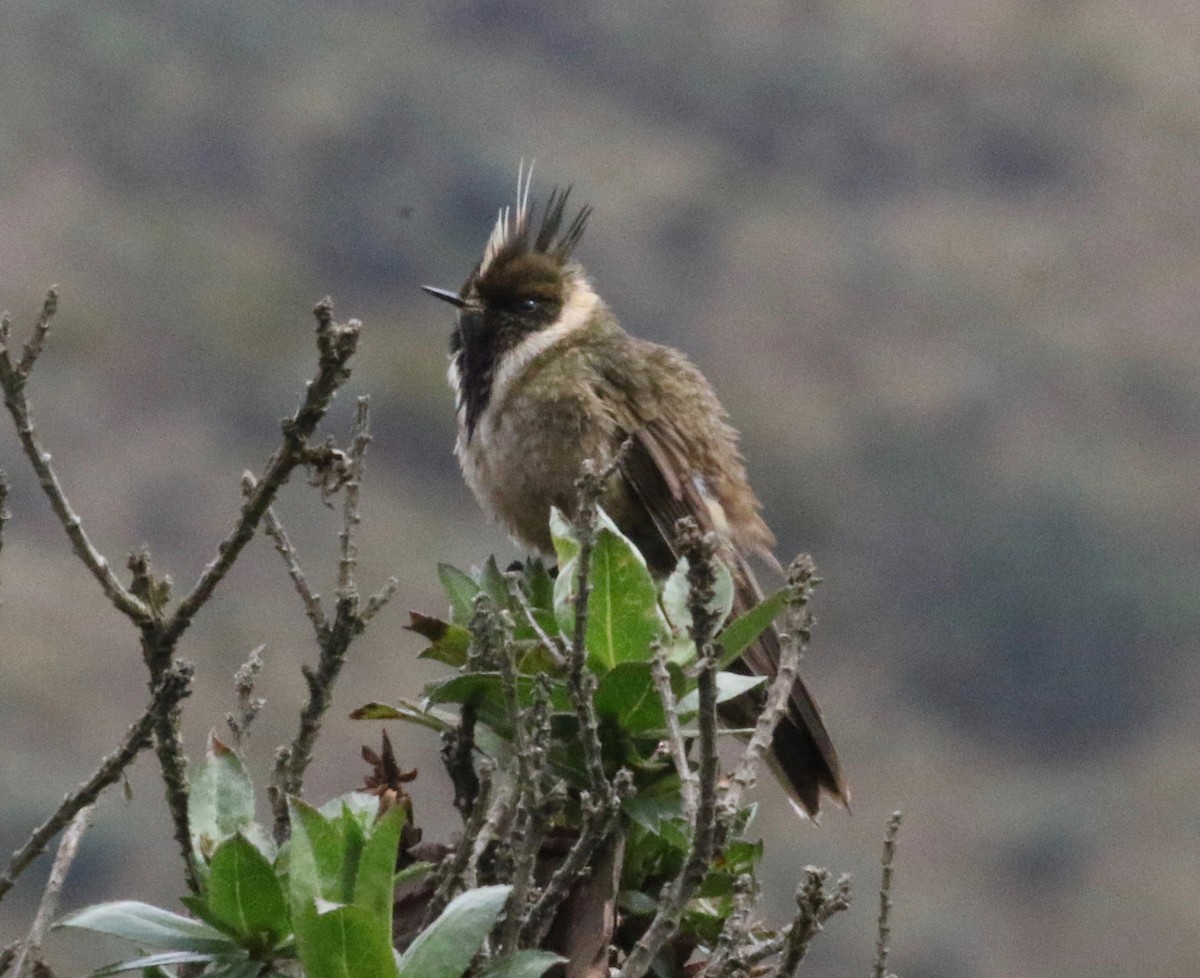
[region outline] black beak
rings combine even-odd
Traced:
[[[427,293],[460,309],[466,306],[466,300],[457,292],[426,285],[420,287]]]

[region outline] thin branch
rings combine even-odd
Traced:
[[[684,815],[689,825],[695,825],[698,800],[698,787],[696,774],[691,768],[687,755],[687,745],[683,735],[678,713],[678,706],[672,687],[665,651],[660,647],[656,651],[651,663],[651,674],[663,707],[667,733],[666,743],[674,763],[680,784]]]
[[[340,547],[338,586],[339,598],[353,594],[357,600],[357,586],[355,580],[358,556],[355,533],[360,521],[359,503],[366,451],[371,439],[370,428],[369,401],[366,397],[359,397],[356,406],[356,415],[349,452],[350,463],[348,477],[345,483],[343,502],[343,528],[339,535]]]
[[[342,325],[332,320],[332,304],[325,299],[315,307],[319,367],[317,377],[308,384],[304,400],[293,416],[283,422],[283,443],[269,461],[265,473],[248,496],[233,530],[219,545],[217,555],[206,567],[192,590],[180,603],[162,629],[161,636],[164,644],[174,644],[189,626],[195,615],[206,602],[252,537],[261,519],[294,468],[305,460],[307,442],[327,410],[339,387],[343,385],[350,375],[349,361],[356,351],[362,324],[353,319]]]
[[[7,500],[9,487],[6,476],[3,470],[0,470],[0,550],[2,550],[3,544],[3,533],[5,524],[10,518],[10,514],[7,509]]]
[[[263,665],[261,655],[266,645],[260,645],[251,651],[247,660],[235,673],[234,680],[237,702],[235,710],[227,714],[226,721],[233,734],[235,746],[243,747],[248,739],[251,725],[266,702],[264,698],[255,696],[255,684]]]
[[[42,351],[49,328],[50,322],[57,309],[59,295],[57,286],[51,286],[44,301],[40,313],[30,337],[24,345],[21,358],[17,366],[18,373],[25,378],[29,376],[36,360]]]
[[[369,597],[360,614],[360,618],[364,624],[369,622],[393,597],[399,585],[398,579],[394,576],[390,576],[383,586],[374,594]]]
[[[28,402],[24,390],[33,365],[42,348],[49,325],[57,306],[57,291],[52,288],[46,298],[32,337],[26,344],[19,362],[14,365],[8,347],[10,323],[6,315],[0,323],[0,385],[3,389],[5,404],[14,421],[21,444],[55,513],[63,527],[76,554],[100,584],[105,594],[115,607],[141,627],[152,621],[151,609],[130,592],[116,577],[104,556],[97,550],[84,530],[80,518],[74,511],[51,464],[51,455],[43,447],[37,436]]]
[[[891,899],[890,894],[893,878],[896,841],[903,817],[902,812],[896,811],[890,817],[886,832],[881,861],[882,870],[879,897],[879,912],[877,926],[876,958],[872,974],[874,978],[888,978],[886,964],[889,953]]]
[[[563,651],[563,645],[561,639],[549,636],[538,621],[531,605],[520,584],[518,576],[514,574],[508,577],[507,582],[509,595],[521,610],[524,617],[537,638],[557,665],[562,666],[566,661]]]
[[[770,747],[776,727],[786,712],[812,625],[812,617],[809,605],[817,579],[815,566],[808,555],[799,555],[789,567],[788,578],[792,593],[788,603],[790,621],[788,630],[781,638],[781,652],[776,675],[769,688],[765,704],[757,720],[754,732],[747,743],[730,779],[722,803],[727,813],[736,812],[740,807],[742,794],[754,783],[761,759]]]
[[[799,909],[796,917],[783,939],[781,959],[775,971],[775,978],[792,978],[806,954],[812,940],[827,920],[837,913],[847,909],[850,903],[849,879],[845,876],[841,877],[832,892],[824,889],[830,875],[828,870],[808,866],[805,870],[805,880],[798,889],[796,898]]]
[[[182,742],[180,701],[176,699],[161,702],[154,714],[153,723],[156,755],[159,761],[161,778],[175,838],[184,864],[185,881],[192,892],[198,894],[201,890],[200,876],[192,843],[188,805],[190,790],[187,761]],[[190,663],[176,662],[164,667],[159,675],[166,677],[172,669],[192,669]]]
[[[75,815],[60,842],[36,915],[15,962],[14,975],[18,978],[24,978],[35,969],[40,958],[43,938],[56,914],[61,892],[83,837],[90,825],[94,814],[94,805],[88,805]]]
[[[595,463],[587,459],[584,463],[582,474],[576,483],[579,498],[575,529],[581,546],[577,559],[577,587],[573,636],[568,655],[568,687],[578,718],[591,789],[596,797],[606,796],[611,789],[603,768],[602,744],[599,732],[599,722],[594,703],[595,676],[587,667],[587,630],[589,601],[591,588],[591,561],[595,543],[598,500],[603,490],[605,474],[597,474]]]
[[[95,801],[103,790],[117,780],[139,752],[150,745],[157,716],[165,704],[177,703],[189,694],[192,672],[190,665],[178,663],[165,674],[145,712],[129,729],[117,750],[105,758],[92,776],[67,796],[57,810],[33,832],[24,845],[14,853],[8,869],[0,877],[0,900],[10,890],[21,873],[45,848],[49,841],[73,819],[78,812]]]
[[[633,776],[623,767],[613,779],[613,793],[606,801],[594,802],[586,791],[581,794],[580,805],[584,815],[582,830],[566,857],[551,876],[540,896],[527,912],[521,927],[519,942],[521,947],[536,947],[541,945],[553,923],[557,911],[569,894],[572,884],[588,873],[592,857],[601,845],[620,825],[621,801],[633,793]]]
[[[273,507],[268,507],[263,516],[264,531],[271,537],[276,550],[283,558],[287,571],[304,606],[306,614],[312,624],[319,640],[328,635],[329,624],[318,594],[313,592],[299,563],[298,555]],[[243,476],[243,491],[248,494],[253,491],[257,483],[252,474],[246,471]]]
[[[313,748],[319,733],[322,719],[331,705],[334,685],[344,663],[350,643],[362,630],[361,622],[348,608],[348,598],[338,601],[338,609],[329,636],[322,644],[316,669],[304,664],[301,670],[308,688],[308,697],[301,712],[299,729],[288,750],[288,762],[282,789],[285,794],[295,795],[301,792],[304,773],[312,758]]]
[[[715,946],[704,966],[700,978],[726,978],[738,973],[744,968],[744,951],[749,940],[749,932],[758,891],[752,874],[742,874],[734,881],[732,898],[733,909],[725,920]]]
[[[717,616],[712,606],[716,577],[714,566],[715,540],[711,533],[701,536],[694,521],[684,518],[677,526],[679,550],[688,559],[689,605],[692,615],[691,634],[698,653],[698,696],[699,796],[689,852],[683,867],[672,882],[651,923],[630,953],[620,973],[620,978],[642,978],[663,946],[677,930],[685,909],[707,873],[718,843],[718,759],[716,746],[717,704],[716,676],[717,666],[713,645]]]
[[[479,768],[480,783],[476,801],[465,826],[463,835],[455,849],[439,870],[441,877],[434,895],[430,898],[422,927],[426,926],[436,918],[459,890],[467,888],[466,879],[470,873],[476,848],[484,835],[490,820],[494,782],[494,765],[489,761],[483,761]]]

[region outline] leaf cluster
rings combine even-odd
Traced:
[[[687,809],[679,765],[665,745],[675,739],[683,756],[698,735],[700,652],[694,640],[693,612],[703,612],[716,636],[711,648],[717,705],[752,691],[766,681],[728,668],[776,617],[791,593],[784,588],[732,621],[733,587],[729,570],[717,560],[712,565],[714,585],[698,607],[686,556],[664,582],[653,579],[640,552],[600,509],[589,528],[553,512],[550,524],[559,567],[554,575],[537,559],[501,571],[494,558],[470,573],[442,564],[438,572],[450,609],[446,619],[413,613],[409,627],[430,641],[421,656],[450,665],[456,671],[429,684],[420,703],[367,704],[354,715],[365,718],[400,719],[438,729],[451,740],[467,735],[476,757],[516,785],[515,818],[536,802],[521,787],[533,781],[541,784],[540,832],[548,839],[558,830],[583,836],[596,794],[623,777],[629,781],[606,841],[594,844],[597,855],[616,839],[623,848],[616,899],[623,925],[613,939],[628,951],[660,904],[660,891],[682,872],[695,836],[695,812]],[[668,955],[685,960],[694,948],[714,948],[745,895],[756,893],[755,870],[762,855],[761,844],[742,839],[754,808],[740,806],[722,814],[722,842],[694,897],[689,902]],[[519,860],[508,841],[467,840],[494,859],[475,857],[471,870],[477,879],[506,878]],[[579,629],[580,567],[585,541],[588,545],[587,622]],[[510,914],[532,916],[538,888],[534,884],[527,907],[511,907]],[[596,744],[603,774],[599,788],[588,750]],[[571,655],[582,655],[587,666],[580,678],[571,668]],[[659,971],[673,975],[676,965],[664,957]],[[665,673],[666,683],[656,683],[655,670]],[[695,762],[684,760],[693,778]],[[584,647],[572,648],[581,633]]]
[[[316,808],[296,798],[289,799],[293,834],[281,847],[255,818],[253,785],[237,754],[211,737],[207,760],[192,789],[190,814],[202,891],[181,899],[193,917],[134,901],[121,901],[90,906],[63,919],[58,926],[81,928],[126,938],[146,952],[99,970],[96,978],[134,970],[164,978],[182,965],[211,978],[254,978],[295,973],[297,964],[309,978],[457,978],[465,973],[501,914],[511,887],[500,885],[475,889],[459,895],[400,955],[392,944],[393,895],[397,885],[429,871],[429,864],[415,863],[396,873],[397,855],[406,815],[404,806],[382,806],[377,796],[353,791]],[[559,958],[549,954],[526,954],[495,962],[491,978],[535,978]]]

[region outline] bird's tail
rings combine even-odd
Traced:
[[[849,809],[850,795],[836,750],[828,733],[820,710],[804,682],[798,677],[791,691],[787,710],[775,729],[768,762],[787,791],[792,802],[802,813],[815,820],[819,813],[822,794],[826,794],[835,802]],[[779,632],[771,625],[746,652],[735,667],[751,674],[775,678],[781,653]],[[750,568],[744,559],[737,559],[734,566],[735,596],[733,612],[735,616],[748,610],[763,597]],[[761,707],[761,699],[752,702],[746,697],[731,701],[723,709],[725,721],[744,724],[756,717]]]

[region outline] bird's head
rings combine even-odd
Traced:
[[[529,173],[519,174],[516,206],[503,208],[485,246],[482,257],[459,292],[424,285],[423,290],[458,309],[458,319],[450,341],[451,375],[469,432],[473,429],[490,398],[492,382],[499,365],[530,338],[576,318],[571,312],[596,299],[580,267],[570,260],[583,232],[592,208],[583,206],[567,223],[566,207],[571,188],[553,190],[537,223],[529,199]]]

